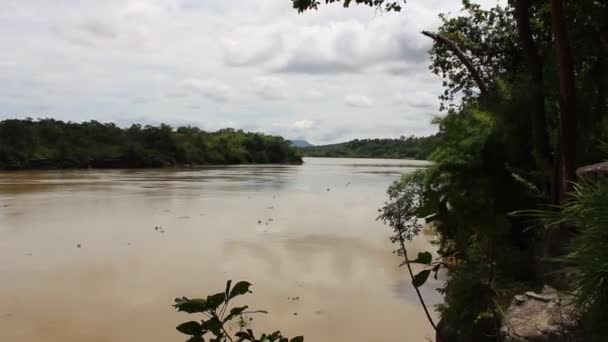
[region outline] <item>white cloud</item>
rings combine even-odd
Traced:
[[[429,74],[427,50],[431,42],[419,33],[421,29],[435,29],[438,24],[437,13],[457,10],[460,2],[440,0],[409,1],[402,13],[380,14],[362,5],[346,10],[337,5],[298,15],[287,0],[241,0],[238,6],[227,0],[52,0],[6,0],[0,12],[0,38],[6,47],[0,55],[0,117],[50,116],[66,120],[88,120],[153,123],[196,124],[207,129],[217,129],[229,123],[236,128],[250,129],[323,143],[359,137],[386,137],[414,134],[426,134],[435,130],[428,122],[428,115],[437,105],[436,96],[441,93],[441,81]],[[359,109],[374,106],[374,117]],[[404,94],[400,103],[396,103],[396,92]],[[497,0],[478,0],[485,4],[495,4]]]
[[[233,93],[233,91],[231,87],[227,85],[220,82],[213,80],[209,80],[189,79],[182,82],[183,88],[181,88],[185,91],[184,95],[200,95],[211,100],[220,102],[224,102],[229,101]]]
[[[274,77],[259,77],[254,80],[255,86],[255,93],[262,98],[268,100],[276,101],[277,100],[282,100],[286,98],[285,91],[285,86],[281,79]]]
[[[293,127],[295,128],[306,129],[311,128],[314,126],[314,122],[309,120],[302,120],[294,122]]]
[[[358,107],[362,108],[367,107],[371,107],[373,104],[372,100],[366,96],[360,95],[348,95],[344,97],[344,103],[349,106],[354,107]]]

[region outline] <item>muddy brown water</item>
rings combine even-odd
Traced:
[[[252,324],[253,330],[281,329],[287,336],[304,335],[309,342],[362,341],[425,341],[433,334],[419,306],[405,270],[398,268],[400,259],[392,253],[388,229],[375,220],[389,184],[403,174],[424,166],[423,161],[307,158],[304,165],[296,166],[275,165],[211,167],[182,170],[104,170],[0,172],[0,341],[22,342],[123,341],[183,341],[186,337],[175,330],[176,325],[197,317],[175,312],[171,305],[176,296],[198,297],[223,290],[226,279],[247,280],[253,283],[253,293],[239,300],[252,308],[269,310],[269,315],[256,315]],[[430,303],[437,303],[435,288],[442,284],[434,280],[423,288]],[[424,237],[410,244],[410,254],[431,248]]]

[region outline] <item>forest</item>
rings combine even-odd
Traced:
[[[542,332],[564,341],[607,341],[605,326],[608,308],[608,191],[605,161],[608,155],[608,2],[593,0],[564,1],[511,0],[490,8],[484,8],[470,0],[463,0],[461,12],[439,15],[442,24],[435,32],[421,31],[433,44],[430,50],[430,70],[443,79],[444,92],[440,94],[442,115],[435,122],[439,129],[436,145],[428,157],[432,166],[402,178],[389,188],[387,201],[379,216],[392,230],[397,253],[405,258],[404,265],[421,264],[426,267],[411,278],[430,325],[437,331],[437,341],[502,341],[512,330],[508,320],[513,295],[536,291],[548,285],[574,298],[568,312],[573,311],[575,324],[561,324],[555,332],[531,331],[538,338]],[[436,322],[418,289],[431,275],[444,268],[449,272],[445,284],[439,289],[444,302],[435,308],[440,319]],[[424,222],[436,230],[439,258],[434,260],[429,252],[408,259],[407,242],[419,234]],[[340,3],[346,8],[356,5],[367,6],[379,12],[407,11],[411,1],[353,0]],[[326,4],[340,1],[292,0],[293,7],[300,12],[321,9]]]
[[[174,128],[168,125],[152,126],[133,125],[125,130],[112,123],[102,123],[95,121],[79,123],[58,121],[53,119],[25,120],[11,119],[0,121],[0,169],[53,169],[76,168],[135,168],[219,164],[272,163],[302,163],[300,154],[284,138],[256,133],[249,133],[228,128],[213,132],[207,132],[195,127],[184,127]]]
[[[310,147],[300,148],[303,155],[307,157],[363,158],[413,159],[425,160],[431,151],[437,138],[436,136],[422,137],[408,136],[397,139],[356,139],[348,142]]]

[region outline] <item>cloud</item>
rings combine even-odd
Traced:
[[[313,121],[307,120],[301,120],[293,123],[293,127],[296,128],[304,129],[308,129],[313,127],[315,123]]]
[[[208,129],[216,129],[228,124],[241,128],[282,135],[289,138],[304,137],[319,144],[360,137],[387,137],[431,132],[436,129],[428,123],[428,113],[436,113],[437,97],[442,91],[441,81],[429,73],[427,51],[432,41],[418,33],[424,29],[435,30],[439,22],[437,13],[458,10],[461,2],[440,0],[410,1],[401,13],[380,14],[364,6],[356,6],[348,10],[338,6],[326,6],[321,11],[298,15],[287,0],[241,0],[238,5],[226,0],[52,0],[7,0],[0,12],[0,38],[7,48],[0,55],[0,82],[4,87],[0,99],[0,117],[49,116],[65,120],[83,120],[116,121],[128,114],[131,121],[180,123],[187,122]],[[494,5],[498,0],[477,0],[486,5]],[[361,109],[374,105],[374,116]],[[396,92],[403,93],[401,101],[395,97]]]
[[[190,79],[182,81],[182,92],[178,92],[176,95],[180,96],[181,95],[187,96],[188,95],[200,95],[208,99],[219,102],[225,102],[229,101],[233,94],[233,90],[230,86],[214,80],[209,80]]]
[[[268,100],[275,101],[282,100],[286,98],[285,93],[285,86],[281,79],[274,77],[259,77],[254,80],[255,86],[255,93],[262,98]]]
[[[344,97],[344,103],[349,106],[361,108],[370,107],[373,105],[373,101],[369,98],[367,96],[359,95],[348,95]]]
[[[267,69],[282,73],[327,74],[353,73],[363,71],[379,64],[405,60],[414,65],[424,63],[427,59],[427,51],[431,43],[415,30],[408,30],[408,19],[398,15],[386,15],[388,16],[367,23],[354,20],[337,21],[326,25],[300,25],[286,24],[281,31],[271,26],[265,28],[239,28],[228,34],[224,39],[224,59],[227,64],[233,66],[261,66]]]

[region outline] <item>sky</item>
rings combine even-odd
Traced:
[[[209,131],[229,127],[284,136],[289,139],[305,139],[316,144],[332,143],[357,138],[391,138],[403,135],[428,135],[436,131],[430,120],[440,114],[438,95],[442,92],[441,79],[428,71],[431,40],[420,34],[420,30],[435,30],[439,24],[438,13],[459,14],[460,0],[409,0],[402,13],[382,13],[361,5],[344,10],[338,3],[299,15],[292,7],[289,0],[3,0],[0,15],[0,41],[4,42],[0,56],[0,118],[50,117],[61,120],[114,122],[123,127],[135,123],[148,124],[194,125]],[[497,0],[476,0],[484,6],[496,5]]]

